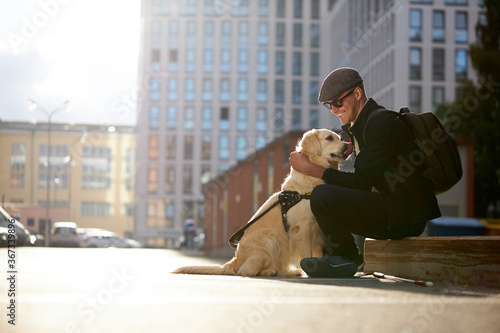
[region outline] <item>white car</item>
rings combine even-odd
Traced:
[[[111,247],[120,248],[137,248],[142,247],[140,243],[134,240],[129,239],[125,239],[119,236],[113,232],[101,229],[87,229],[85,232],[85,247],[92,248],[107,248]]]
[[[83,241],[82,237],[77,233],[77,227],[76,223],[72,222],[55,222],[52,228],[51,233],[49,240],[50,246],[63,247],[82,247]]]

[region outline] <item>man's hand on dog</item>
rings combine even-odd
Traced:
[[[304,174],[318,178],[321,178],[323,174],[326,169],[311,163],[306,155],[300,152],[295,151],[290,154],[289,161],[293,169]]]

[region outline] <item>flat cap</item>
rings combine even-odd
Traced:
[[[318,98],[319,102],[331,101],[338,97],[345,91],[355,87],[363,83],[363,80],[359,74],[355,69],[347,67],[342,67],[334,70],[325,78],[321,86]]]

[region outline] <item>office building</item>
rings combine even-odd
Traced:
[[[47,195],[47,176],[50,190],[50,222],[69,221],[77,223],[78,227],[107,229],[122,236],[131,237],[133,232],[133,192],[135,153],[135,138],[134,127],[130,126],[71,125],[55,123],[51,123],[50,175],[48,171],[47,157],[48,149],[48,123],[10,122],[0,121],[0,149],[3,153],[3,158],[0,164],[0,188],[2,199],[2,205],[12,216],[17,218],[31,231],[45,235]]]
[[[321,70],[323,40],[329,35],[321,30],[322,20],[327,8],[327,1],[244,0],[232,1],[187,1],[143,0],[142,19],[139,83],[145,92],[140,102],[138,124],[135,232],[140,238],[152,246],[171,247],[182,232],[183,222],[191,217],[201,226],[203,218],[203,202],[202,184],[270,142],[287,131],[321,127],[339,127],[339,121],[327,113],[317,101],[318,92],[325,70]]]

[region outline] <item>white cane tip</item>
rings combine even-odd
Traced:
[[[428,287],[433,287],[433,282],[427,282],[424,284]]]

